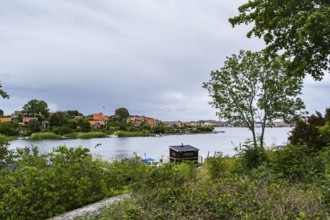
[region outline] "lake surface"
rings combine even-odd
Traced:
[[[55,148],[59,146],[76,147],[82,146],[86,148],[89,148],[91,153],[96,156],[100,156],[104,159],[110,160],[117,159],[122,159],[127,157],[131,157],[135,152],[138,156],[145,157],[149,157],[157,159],[161,159],[163,154],[163,158],[165,161],[169,153],[169,146],[174,145],[179,145],[183,144],[193,146],[199,149],[199,155],[205,159],[208,154],[212,156],[215,152],[220,151],[225,155],[231,156],[237,153],[234,149],[236,147],[247,139],[252,137],[251,132],[246,128],[224,128],[216,128],[217,131],[224,131],[224,133],[212,134],[177,135],[171,135],[159,137],[140,137],[118,138],[105,138],[83,139],[39,140],[41,141],[22,140],[10,141],[9,149],[37,146],[41,153],[51,152]],[[274,145],[279,145],[287,142],[287,139],[292,128],[267,128],[265,135],[265,142],[267,146]]]

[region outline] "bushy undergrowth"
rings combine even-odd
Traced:
[[[0,219],[45,219],[83,206],[90,203],[95,202],[107,197],[127,192],[128,187],[139,171],[144,169],[144,165],[135,161],[116,162],[112,163],[93,158],[88,150],[80,147],[75,149],[63,146],[56,149],[52,153],[40,155],[37,148],[29,149],[30,148],[19,149],[14,153],[10,154],[8,159],[7,168],[0,169]]]
[[[97,219],[329,219],[330,174],[330,151],[326,149],[314,155],[307,155],[303,146],[288,146],[283,149],[272,151],[263,151],[261,157],[259,150],[248,148],[234,158],[223,157],[220,152],[215,158],[208,158],[202,168],[197,168],[191,164],[182,164],[178,165],[168,164],[164,166],[151,168],[140,173],[141,178],[135,180],[132,188],[133,192],[131,198],[117,205],[106,209]],[[247,162],[257,157],[260,161],[249,167],[243,167]]]
[[[56,134],[52,132],[42,132],[38,133],[33,133],[30,137],[31,140],[35,140],[50,139],[58,139],[62,136]]]

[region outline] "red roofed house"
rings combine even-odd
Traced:
[[[89,121],[90,125],[95,128],[97,129],[102,128],[105,126],[105,122],[103,121],[98,121],[92,120],[94,121]]]
[[[108,119],[109,118],[101,113],[97,113],[99,114],[93,114],[93,120],[96,121],[107,121]]]
[[[10,122],[11,120],[11,118],[0,118],[0,122]]]

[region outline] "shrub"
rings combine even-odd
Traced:
[[[311,157],[309,155],[308,147],[305,145],[295,145],[289,144],[285,146],[285,147],[274,152],[270,158],[270,164],[274,171],[282,174],[286,177],[292,179],[300,179],[306,176],[310,170],[311,161]]]
[[[327,108],[325,114],[324,118],[321,113],[318,112],[317,111],[315,115],[308,116],[307,121],[298,121],[296,124],[295,128],[293,129],[289,138],[290,143],[295,144],[302,144],[300,143],[306,144],[310,152],[314,152],[314,153],[320,150],[324,147],[327,146],[327,141],[329,140],[322,138],[320,138],[320,133],[319,126],[323,126],[327,123],[325,122],[330,122],[330,108]]]
[[[239,151],[238,155],[236,156],[238,157],[241,164],[242,171],[245,172],[249,172],[251,169],[256,168],[261,165],[265,163],[268,163],[268,157],[266,152],[264,148],[259,146],[254,146],[254,144],[249,140],[247,140],[243,145],[243,149]]]
[[[236,171],[237,167],[237,163],[236,165],[237,160],[234,158],[224,157],[222,156],[222,152],[217,152],[216,156],[215,157],[207,158],[205,162],[206,168],[209,175],[211,179],[217,179],[223,177],[229,176],[233,174]]]

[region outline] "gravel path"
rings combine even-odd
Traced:
[[[121,195],[102,200],[98,202],[92,204],[85,207],[74,210],[57,216],[53,217],[47,220],[72,220],[75,218],[79,217],[96,216],[100,214],[102,208],[106,207],[110,205],[121,201],[125,199],[126,198],[128,198],[129,194],[123,194],[125,195]]]

